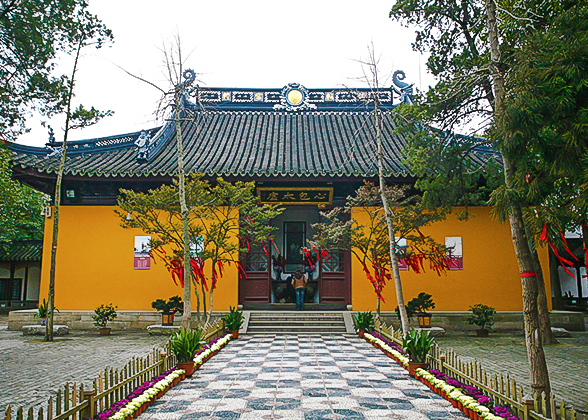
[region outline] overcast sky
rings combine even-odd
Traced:
[[[393,1],[366,0],[362,2],[341,0],[251,1],[234,0],[212,1],[91,0],[90,9],[113,31],[115,40],[112,46],[96,50],[89,47],[84,51],[76,83],[76,104],[115,111],[115,115],[86,130],[71,132],[70,141],[128,133],[160,125],[153,115],[160,95],[156,89],[127,75],[119,66],[167,89],[161,49],[178,32],[182,40],[184,54],[191,53],[184,65],[199,73],[200,84],[208,87],[277,88],[295,82],[310,88],[361,87],[366,85],[357,78],[362,76],[362,69],[357,60],[367,57],[368,46],[373,42],[377,54],[381,57],[380,68],[383,74],[388,75],[399,68],[406,72],[408,82],[419,88],[425,88],[434,81],[424,68],[425,58],[412,51],[411,43],[414,39],[414,30],[402,27],[387,17]],[[29,127],[33,130],[18,141],[25,144],[43,146],[47,140],[47,129],[40,127],[40,120],[30,120]],[[49,122],[55,130],[57,141],[62,140],[63,119],[53,118]],[[60,71],[70,74],[71,60],[63,59]]]

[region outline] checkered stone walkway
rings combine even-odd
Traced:
[[[464,420],[464,416],[448,402],[430,391],[421,383],[409,377],[407,371],[367,343],[353,335],[259,335],[243,336],[238,340],[232,341],[188,380],[181,382],[140,416],[140,420],[243,419],[294,419],[298,420],[349,419]]]

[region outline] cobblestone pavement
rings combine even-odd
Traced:
[[[115,332],[110,336],[100,337],[97,332],[70,332],[69,336],[57,337],[53,343],[44,343],[41,336],[23,336],[21,332],[6,331],[6,325],[0,325],[0,413],[4,413],[7,405],[41,406],[46,403],[50,395],[69,381],[89,385],[106,366],[120,368],[134,356],[146,356],[152,348],[162,345],[167,341],[167,337],[151,337],[145,332]]]
[[[524,387],[527,393],[529,389],[529,372],[527,354],[523,334],[516,335],[501,333],[491,333],[488,338],[478,338],[472,334],[448,332],[445,336],[437,339],[438,343],[444,348],[453,348],[458,355],[462,356],[462,360],[470,360],[474,358],[480,362],[484,368],[490,372],[508,374]],[[588,412],[588,332],[571,332],[572,338],[558,338],[560,344],[545,346],[545,352],[553,390],[557,397],[562,398],[568,403],[584,413]]]
[[[409,377],[407,371],[361,339],[353,335],[250,335],[231,342],[188,380],[182,382],[140,416],[140,420],[241,419],[295,419],[300,420],[345,419],[462,420],[464,416],[448,402],[435,394],[419,382]]]

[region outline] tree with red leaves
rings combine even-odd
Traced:
[[[354,197],[348,197],[346,206],[335,208],[330,211],[322,213],[327,222],[312,225],[318,231],[311,242],[315,248],[322,249],[336,248],[350,250],[360,263],[377,296],[377,311],[379,316],[383,289],[388,281],[392,279],[393,274],[390,270],[390,259],[389,248],[390,240],[379,187],[367,182],[358,189]],[[424,235],[420,229],[445,218],[445,211],[441,209],[428,209],[422,203],[420,197],[407,195],[407,187],[397,186],[390,186],[385,189],[397,237],[393,238],[397,258],[405,262],[409,268],[418,273],[425,272],[425,263],[439,275],[448,269],[447,249],[433,240],[430,236]],[[361,214],[367,215],[367,223],[361,224],[352,216]],[[407,247],[400,247],[399,242],[404,238],[407,242]]]
[[[223,277],[225,266],[234,264],[241,270],[239,259],[239,252],[248,249],[238,240],[239,236],[248,238],[253,242],[264,242],[271,239],[275,227],[270,226],[268,222],[284,210],[271,205],[258,205],[253,182],[239,182],[231,183],[219,178],[212,184],[195,175],[185,182],[186,194],[188,232],[190,240],[190,260],[191,274],[187,274],[193,284],[196,298],[197,320],[201,322],[200,311],[200,301],[203,307],[204,322],[208,321],[212,313],[213,295],[218,279]],[[178,194],[179,182],[175,179],[172,185],[165,185],[145,193],[122,189],[118,202],[121,211],[115,210],[123,228],[138,228],[153,237],[150,242],[151,254],[154,259],[163,261],[174,282],[184,288],[184,240],[182,210],[177,198]],[[205,274],[205,266],[208,262],[211,267],[210,279]],[[184,308],[190,312],[190,307]]]

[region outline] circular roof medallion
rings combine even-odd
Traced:
[[[298,89],[291,89],[287,94],[287,100],[290,104],[295,106],[300,104],[304,99],[304,95],[302,91]]]

